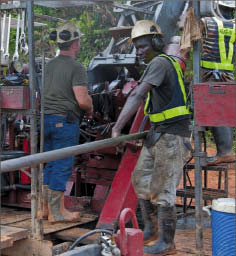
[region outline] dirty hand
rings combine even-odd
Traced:
[[[118,130],[114,127],[113,126],[112,133],[112,138],[115,138],[120,136],[121,134],[120,130]],[[120,144],[116,146],[117,153],[118,152],[123,153],[124,151],[124,149],[125,143],[120,143]]]

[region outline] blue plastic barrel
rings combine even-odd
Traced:
[[[212,250],[213,256],[236,256],[236,238],[235,234],[236,226],[236,211],[235,206],[236,208],[235,199],[233,198],[220,198],[212,201],[212,209],[211,213],[212,219]]]

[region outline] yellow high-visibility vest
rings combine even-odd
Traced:
[[[176,73],[176,84],[173,95],[171,100],[168,104],[168,109],[159,110],[151,109],[150,108],[150,104],[151,94],[149,91],[146,101],[144,109],[144,114],[149,116],[151,123],[167,123],[172,122],[183,119],[189,118],[190,114],[189,110],[186,105],[186,94],[184,85],[183,80],[183,74],[180,66],[179,63],[169,56],[165,55],[166,54],[161,54],[160,57],[164,57],[171,61],[175,69]]]

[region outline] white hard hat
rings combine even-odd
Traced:
[[[132,30],[131,34],[131,38],[132,40],[139,37],[147,35],[149,35],[153,34],[162,35],[161,29],[160,28],[157,24],[150,20],[140,20],[139,22],[138,20]]]
[[[63,43],[72,41],[80,38],[81,34],[79,29],[76,24],[67,21],[61,25],[56,29],[57,33],[56,42],[59,43]]]
[[[236,2],[234,1],[227,1],[223,0],[225,1],[219,1],[219,5],[231,8],[235,8],[236,6]]]

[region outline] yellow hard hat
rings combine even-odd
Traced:
[[[236,2],[234,1],[229,1],[225,0],[223,1],[219,1],[219,5],[220,5],[231,8],[235,8],[236,6]]]
[[[132,40],[139,37],[147,35],[157,34],[158,35],[162,35],[161,29],[160,28],[157,24],[150,20],[140,20],[139,22],[138,20],[132,30],[131,34],[131,38]]]
[[[80,38],[81,34],[80,35],[80,31],[77,25],[71,22],[67,22],[69,21],[66,22],[62,24],[56,29],[57,33],[56,42],[59,43],[63,43],[72,41]]]

